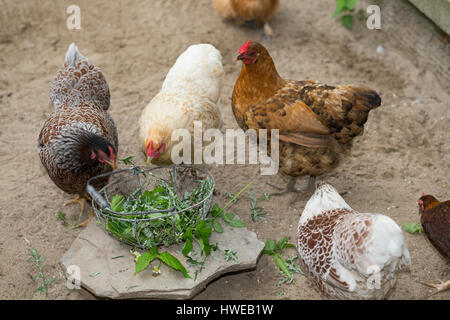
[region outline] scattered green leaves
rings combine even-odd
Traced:
[[[232,250],[227,249],[225,250],[224,251],[224,257],[226,261],[232,260],[237,261],[238,261],[237,252]]]
[[[129,156],[129,157],[122,159],[119,160],[121,161],[126,165],[133,165],[133,166],[135,165],[133,161],[131,160],[135,157],[133,156]]]
[[[297,257],[299,256],[295,255],[290,257],[285,260],[285,264],[287,268],[291,273],[291,274],[298,273],[304,275],[304,274],[300,266],[293,261],[299,258]],[[281,285],[285,283],[290,284],[292,283],[294,279],[292,275],[291,277],[285,275],[283,279],[279,282],[279,285]]]
[[[268,239],[263,250],[263,253],[272,256],[276,264],[287,279],[287,280],[283,282],[293,283],[293,273],[292,268],[290,268],[285,260],[281,256],[281,254],[285,248],[292,248],[296,246],[290,243],[289,244],[287,237],[283,237],[277,242],[272,239]]]
[[[422,228],[420,223],[414,223],[410,225],[404,222],[403,221],[402,225],[405,231],[411,234],[418,233],[424,233],[423,229]]]
[[[251,216],[253,221],[256,222],[259,220],[266,220],[265,216],[267,215],[267,212],[265,212],[263,207],[257,205],[257,202],[261,200],[268,200],[270,199],[270,195],[265,192],[261,193],[263,194],[258,198],[255,192],[246,192],[248,193],[248,197],[250,201]]]
[[[59,211],[56,216],[57,218],[58,219],[62,221],[63,226],[66,226],[67,225],[66,220],[65,214],[60,211]]]

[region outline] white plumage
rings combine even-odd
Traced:
[[[71,43],[66,53],[65,60],[69,67],[74,67],[76,62],[79,60],[87,60],[79,51],[77,45],[76,47],[75,43]]]
[[[410,258],[401,229],[391,218],[381,214],[359,213],[352,209],[330,184],[320,184],[306,205],[299,222],[297,248],[307,270],[322,292],[329,297],[341,299],[384,299],[396,282],[396,272],[406,265],[410,265]]]
[[[140,134],[139,138],[144,152],[148,153],[149,144],[152,143],[152,148],[158,155],[153,163],[160,164],[171,164],[171,151],[174,144],[171,140],[172,133],[176,129],[187,129],[193,134],[195,120],[201,122],[203,131],[221,126],[221,115],[218,105],[224,74],[221,54],[215,47],[209,44],[192,45],[183,53],[179,56],[176,62],[167,75],[160,91],[143,110],[140,120]]]

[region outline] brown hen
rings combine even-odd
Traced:
[[[419,208],[421,215],[421,222],[423,230],[427,237],[436,249],[450,262],[450,200],[443,202],[439,202],[434,196],[422,194],[422,197],[418,200]],[[433,287],[437,289],[436,293],[444,291],[450,288],[450,280],[445,282],[440,281],[439,284],[426,283],[426,285]]]
[[[232,109],[237,122],[242,129],[267,129],[270,134],[270,129],[279,129],[279,137],[280,141],[279,150],[279,165],[282,172],[292,177],[285,191],[277,194],[295,191],[295,177],[306,175],[311,177],[308,190],[314,186],[315,177],[331,170],[337,166],[342,156],[348,152],[352,145],[353,138],[363,133],[364,125],[367,121],[369,112],[381,104],[381,98],[376,92],[368,88],[349,85],[339,85],[335,86],[320,84],[313,81],[297,81],[285,79],[279,76],[272,59],[265,47],[256,42],[249,41],[240,48],[237,58],[243,62],[239,77],[235,84],[232,97]]]
[[[117,129],[112,119],[107,112],[110,102],[109,89],[101,70],[91,63],[81,55],[75,44],[71,44],[67,52],[64,64],[57,74],[50,91],[50,98],[54,106],[54,110],[44,124],[41,130],[38,141],[38,152],[42,163],[46,169],[49,176],[58,187],[69,194],[79,194],[78,198],[71,202],[80,202],[82,215],[87,196],[86,189],[87,181],[93,176],[112,171],[115,166],[118,143]],[[108,178],[96,180],[95,187],[102,187],[107,183]],[[78,225],[86,225],[92,217],[92,213],[89,219]]]
[[[216,11],[225,19],[237,18],[242,22],[255,20],[264,25],[264,31],[267,36],[274,38],[275,34],[268,23],[278,11],[279,7],[279,0],[213,0]]]

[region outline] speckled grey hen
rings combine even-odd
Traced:
[[[47,170],[49,176],[58,187],[69,194],[79,194],[78,198],[68,203],[80,202],[82,215],[86,199],[86,184],[91,177],[111,171],[115,168],[118,149],[118,139],[117,130],[114,122],[107,112],[110,104],[110,95],[108,86],[100,69],[83,57],[73,42],[67,51],[64,64],[58,72],[51,87],[50,96],[54,109],[42,127],[38,142],[38,152],[42,163]],[[101,187],[106,184],[107,179],[97,181],[96,187]],[[78,225],[87,225],[93,215],[89,219]]]

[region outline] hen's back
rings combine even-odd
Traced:
[[[375,214],[359,213],[350,209],[335,209],[323,213],[301,224],[299,228],[298,251],[308,271],[323,293],[332,298],[345,299],[383,299],[396,282],[396,272],[406,265],[410,263],[410,257],[401,230],[392,219],[383,215]]]
[[[76,45],[72,42],[67,51],[64,64],[58,72],[51,86],[50,93],[50,98],[55,108],[61,105],[71,106],[75,107],[81,103],[91,103],[102,108],[104,110],[108,110],[110,103],[110,94],[108,85],[100,69],[88,61],[79,51]]]
[[[441,254],[450,259],[450,232],[449,234],[450,226],[450,200],[438,205],[429,210],[422,214],[421,219],[421,223],[424,231],[430,241],[436,248]]]
[[[192,45],[178,57],[175,63],[169,71],[162,86],[162,91],[186,91],[195,93],[201,96],[207,97],[212,102],[216,104],[220,96],[221,85],[223,80],[224,72],[222,64],[222,57],[220,51],[210,44],[199,44]]]

